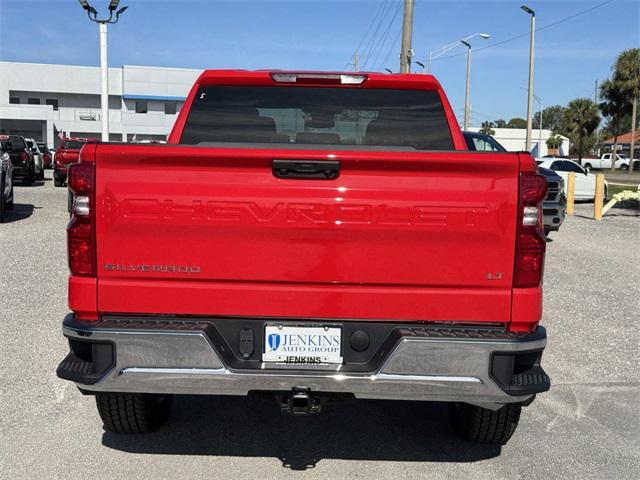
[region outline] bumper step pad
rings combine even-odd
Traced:
[[[59,365],[56,374],[61,378],[73,381],[81,381],[85,383],[93,384],[102,377],[103,373],[97,374],[96,371],[95,366],[93,362],[84,360],[78,357],[73,353],[69,353]]]

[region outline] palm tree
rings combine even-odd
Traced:
[[[569,103],[565,112],[565,121],[566,127],[573,140],[577,139],[578,143],[578,152],[579,162],[581,165],[582,161],[584,139],[590,136],[596,129],[600,123],[600,119],[597,106],[594,102],[587,98],[578,98]]]
[[[612,153],[617,152],[617,144],[618,136],[626,131],[629,110],[631,106],[625,93],[615,81],[607,80],[602,83],[600,90],[600,96],[604,101],[599,104],[600,110],[607,121],[607,128],[614,138]],[[615,171],[615,161],[612,161],[611,170]]]
[[[640,94],[640,48],[632,48],[624,51],[619,55],[614,67],[614,75],[613,80],[632,100],[631,131],[630,160],[630,165],[629,172],[631,172],[634,158],[635,138],[635,133],[637,122],[637,105]]]
[[[489,121],[483,121],[482,124],[481,128],[478,133],[480,133],[491,136],[495,135],[495,131],[492,128],[493,124]]]

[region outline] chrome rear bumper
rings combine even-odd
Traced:
[[[521,395],[506,392],[492,372],[492,363],[495,355],[505,355],[542,350],[546,344],[546,333],[542,327],[533,335],[521,338],[449,338],[441,336],[401,337],[374,371],[362,373],[347,372],[343,367],[337,367],[332,371],[320,370],[315,366],[295,367],[295,370],[270,367],[263,363],[259,369],[235,369],[227,367],[215,349],[208,334],[204,330],[100,328],[99,323],[93,326],[88,322],[80,328],[79,322],[65,322],[62,333],[70,339],[82,342],[96,342],[113,345],[113,364],[93,382],[75,381],[82,390],[97,392],[119,392],[195,394],[246,395],[251,391],[287,391],[297,387],[306,387],[315,392],[335,392],[352,393],[358,398],[465,402],[491,408],[514,402],[525,402],[533,396],[531,392]],[[57,372],[63,378],[74,379],[61,373],[62,363]]]

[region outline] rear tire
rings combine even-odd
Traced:
[[[519,421],[521,410],[521,404],[508,404],[495,411],[472,405],[461,403],[450,403],[450,418],[457,435],[470,442],[500,445],[505,445],[509,440],[515,431]]]
[[[171,407],[173,395],[145,394],[107,393],[96,393],[96,402],[97,408],[106,430],[118,433],[148,433],[154,431],[166,420]]]
[[[4,222],[5,201],[4,194],[5,186],[5,182],[4,175],[0,175],[0,223]]]
[[[64,186],[64,182],[63,181],[58,179],[54,177],[54,186],[57,187],[62,187]]]
[[[588,172],[592,170],[592,165],[590,163],[586,163],[584,166],[585,170]]]

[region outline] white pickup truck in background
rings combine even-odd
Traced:
[[[588,171],[592,169],[610,169],[612,166],[612,153],[607,153],[598,158],[586,158],[582,160],[584,168]],[[615,169],[629,170],[630,159],[623,155],[615,154]],[[634,164],[633,169],[635,170],[640,169],[640,160],[634,158],[633,162]]]

